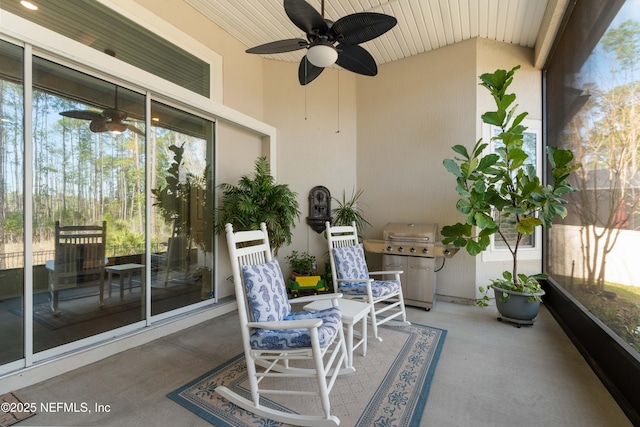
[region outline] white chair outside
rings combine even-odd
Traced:
[[[355,372],[353,368],[347,368],[347,354],[338,301],[340,294],[327,294],[296,298],[295,303],[306,303],[320,299],[329,299],[333,301],[332,306],[326,310],[296,312],[292,313],[283,277],[278,262],[272,258],[266,227],[262,222],[260,230],[234,232],[231,224],[226,225],[227,241],[230,255],[243,344],[251,395],[251,400],[239,395],[227,387],[219,386],[214,390],[231,402],[261,417],[298,426],[337,426],[340,421],[336,416],[331,416],[329,394],[334,385],[338,375]],[[323,414],[294,414],[265,406],[260,400],[260,395],[304,395],[321,400]],[[317,386],[311,391],[285,388],[290,377],[307,378]],[[267,377],[279,379],[275,383],[284,387],[277,389],[263,389],[260,382]]]
[[[59,221],[55,222],[55,260],[49,260],[44,264],[49,272],[49,286],[51,311],[58,312],[59,294],[61,290],[95,285],[97,281],[99,288],[99,294],[100,306],[103,306],[104,281],[105,267],[108,262],[106,255],[106,241],[107,225],[105,220],[101,225],[81,225],[61,226]]]
[[[380,341],[383,341],[378,332],[378,326],[393,320],[408,325],[400,277],[403,271],[368,271],[364,254],[363,246],[358,240],[357,228],[355,221],[349,226],[333,226],[326,221],[326,227],[334,292],[342,293],[347,298],[364,301],[370,304],[370,312],[369,319],[371,323],[374,337]],[[383,276],[392,276],[391,280],[383,280]],[[380,276],[380,280],[375,279],[371,276]]]

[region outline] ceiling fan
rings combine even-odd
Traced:
[[[123,133],[126,129],[144,136],[144,132],[131,124],[124,122],[127,118],[127,113],[118,109],[118,88],[116,85],[115,92],[115,105],[113,109],[106,109],[101,112],[86,110],[72,110],[60,112],[61,116],[91,121],[89,125],[90,130],[97,133],[102,132]]]
[[[353,72],[364,75],[373,76],[377,75],[377,66],[374,59],[368,51],[358,45],[378,37],[390,30],[397,24],[396,18],[384,14],[368,12],[354,13],[341,18],[334,22],[324,18],[324,0],[321,3],[321,14],[304,0],[284,0],[284,9],[289,18],[295,25],[306,33],[307,40],[299,38],[282,40],[268,43],[248,49],[246,53],[259,54],[272,54],[288,52],[306,48],[307,52],[300,62],[298,73],[300,85],[306,85],[319,76],[323,69],[335,63],[341,67]]]

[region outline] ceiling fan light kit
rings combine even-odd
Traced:
[[[105,127],[107,130],[113,134],[120,134],[124,132],[127,128],[128,127],[124,124],[120,122],[107,122],[109,123],[105,123]]]
[[[307,52],[300,62],[298,76],[301,85],[306,85],[318,77],[325,67],[335,64],[349,71],[362,75],[373,76],[377,75],[377,66],[374,59],[367,50],[358,45],[378,37],[390,30],[397,24],[396,18],[385,14],[366,12],[354,13],[341,18],[334,22],[324,18],[324,0],[321,2],[322,15],[304,0],[284,0],[284,9],[290,20],[300,29],[305,32],[307,39],[287,39],[268,43],[248,49],[246,53],[257,54],[274,54],[288,52],[306,48]]]
[[[310,63],[317,67],[321,67],[323,68],[328,67],[334,64],[338,58],[338,53],[336,49],[331,45],[327,44],[317,44],[310,47],[308,51],[306,56]]]

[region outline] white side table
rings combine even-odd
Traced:
[[[362,355],[366,357],[367,341],[367,316],[371,310],[369,304],[348,299],[340,298],[338,303],[342,316],[342,322],[346,327],[347,332],[346,343],[348,359],[347,363],[349,367],[353,367],[353,351],[362,345]],[[304,310],[319,310],[329,308],[332,306],[331,300],[323,300],[311,303],[304,306]],[[360,339],[354,346],[354,327],[360,320],[362,328],[360,335]]]
[[[108,281],[109,297],[111,297],[112,289],[111,290],[112,280],[112,275],[115,274],[119,275],[120,299],[122,302],[124,291],[124,275],[128,275],[129,287],[130,294],[132,287],[132,273],[137,270],[144,269],[144,265],[140,264],[128,263],[130,264],[125,264],[109,266],[104,269],[108,272]],[[141,289],[144,285],[144,282],[145,281],[141,280]]]

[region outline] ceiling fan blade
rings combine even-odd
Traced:
[[[375,61],[371,54],[363,48],[357,45],[351,46],[350,45],[338,44],[337,48],[338,52],[338,57],[336,64],[352,72],[369,76],[375,76],[377,73],[377,66]]]
[[[130,124],[126,124],[126,129],[127,129],[139,135],[144,136],[145,134],[143,131],[134,126]]]
[[[61,115],[67,117],[86,120],[92,120],[99,119],[103,117],[101,113],[85,110],[71,110],[69,111],[65,111],[58,113]]]
[[[284,8],[287,15],[292,22],[299,28],[307,34],[314,33],[313,30],[317,30],[319,34],[326,34],[328,31],[328,26],[321,14],[304,0],[284,0]]]
[[[300,63],[298,73],[299,81],[301,85],[305,85],[311,82],[321,74],[324,68],[316,66],[309,62],[305,54]]]
[[[89,127],[92,132],[96,132],[98,133],[102,132],[106,132],[109,130],[106,125],[107,121],[107,119],[102,117],[91,121],[90,125]]]
[[[296,39],[289,39],[271,42],[251,48],[246,50],[246,53],[259,54],[272,54],[288,52],[298,50],[303,48],[307,46],[308,42],[303,39],[298,38]]]
[[[391,29],[397,24],[396,18],[388,15],[369,12],[362,12],[348,15],[337,20],[330,29],[337,36],[343,36],[339,39],[342,44],[351,45],[356,45],[377,38]]]

